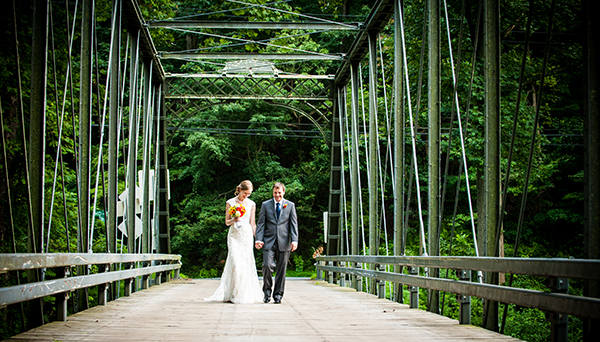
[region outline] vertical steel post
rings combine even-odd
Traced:
[[[30,178],[32,214],[31,220],[32,228],[28,235],[28,252],[33,253],[43,252],[44,202],[45,148],[46,126],[46,100],[48,37],[48,1],[36,0],[34,4],[34,17],[32,41],[31,84],[29,140],[29,172]],[[28,329],[43,325],[43,303],[41,298],[28,302]],[[29,282],[39,281],[39,275],[38,270],[27,271]]]
[[[485,0],[484,5],[484,19],[485,79],[485,152],[484,171],[485,207],[483,216],[485,236],[483,237],[485,245],[482,249],[486,256],[494,256],[497,224],[500,204],[499,178],[500,170],[500,61],[499,17],[500,13],[498,0]],[[490,330],[498,331],[498,302],[488,300],[485,305],[484,318],[484,327]],[[485,282],[491,284],[498,284],[498,277],[486,271]]]
[[[551,341],[556,342],[568,342],[568,315],[560,313],[552,312],[546,312],[546,318],[551,324]],[[556,293],[568,294],[568,290],[569,286],[568,278],[552,278],[548,279],[548,286],[551,290],[551,292]]]
[[[385,280],[377,279],[378,287],[378,292],[377,290],[378,298],[385,298],[385,290],[386,282]],[[376,270],[381,272],[385,271],[385,265],[380,264],[376,264],[375,267]]]
[[[90,183],[91,161],[91,128],[92,106],[92,64],[93,24],[94,20],[93,15],[93,1],[84,1],[82,9],[81,46],[80,81],[79,131],[79,172],[80,176],[79,191],[80,196],[79,201],[81,210],[80,221],[80,228],[81,234],[78,243],[78,250],[81,254],[90,252],[91,246],[90,235]],[[78,301],[79,305],[78,310],[84,310],[89,308],[88,295],[88,288],[78,290]],[[88,266],[81,266],[77,268],[77,275],[84,275],[88,274]]]
[[[108,149],[108,221],[106,225],[107,232],[106,233],[108,253],[116,253],[117,209],[118,192],[117,167],[117,155],[118,157],[117,142],[118,119],[120,104],[120,78],[121,80],[120,67],[121,35],[121,2],[117,0],[113,0],[112,36],[111,65],[111,77],[109,87],[110,94],[109,99],[109,126]]]
[[[340,215],[339,220],[339,245],[338,254],[343,255],[347,249],[347,236],[344,236],[344,229],[347,228],[347,222],[345,222],[346,214],[346,197],[345,176],[344,172],[345,168],[344,152],[345,142],[345,131],[344,129],[347,116],[346,86],[338,86],[337,91],[339,119],[338,126],[340,132],[339,137],[339,142],[340,146],[339,151],[339,166],[340,164],[339,173],[339,187],[340,191],[339,200],[339,211]],[[339,276],[345,277],[344,273]]]
[[[599,91],[600,69],[597,62],[600,58],[599,45],[595,32],[599,29],[600,24],[594,11],[591,0],[583,0],[583,10],[584,26],[586,34],[584,48],[584,62],[587,87],[584,105],[584,215],[585,219],[584,230],[584,257],[591,259],[600,259],[600,195],[600,175],[598,171],[600,167],[600,120]],[[584,341],[593,341],[600,333],[600,320],[585,319],[583,329]],[[600,298],[600,282],[593,280],[586,280],[584,288],[584,295],[589,297]]]
[[[166,81],[155,88],[155,104],[153,114],[154,121],[153,122],[153,137],[154,141],[153,145],[154,151],[153,150],[154,160],[154,192],[153,215],[154,222],[151,237],[152,242],[151,243],[152,253],[157,253],[159,249],[160,215],[161,192],[160,189],[161,170],[160,166],[161,140],[160,127],[161,121],[161,117],[163,106],[162,102],[164,99],[162,95],[166,86]]]
[[[56,295],[56,300],[57,320],[65,322],[67,321],[68,311],[67,306],[70,292],[63,292]],[[57,278],[67,278],[70,274],[70,267],[64,267],[57,270]]]
[[[369,35],[369,135],[369,161],[368,159],[369,168],[369,255],[378,255],[378,198],[378,185],[377,172],[378,168],[377,159],[378,157],[377,152],[378,140],[377,123],[378,117],[377,94],[377,49],[376,45],[378,32],[370,30]],[[375,294],[375,280],[371,278],[371,293]],[[375,266],[371,263],[371,270]]]
[[[84,1],[82,10],[81,47],[80,80],[79,132],[79,152],[80,186],[80,205],[82,209],[81,222],[81,231],[80,252],[85,253],[89,252],[90,240],[89,242],[90,193],[91,129],[92,101],[92,60],[93,56],[92,52],[93,34],[93,1]]]
[[[169,210],[169,183],[166,132],[165,99],[165,94],[164,92],[160,94],[161,100],[160,111],[157,122],[159,143],[158,150],[158,160],[159,170],[154,174],[158,174],[159,178],[158,186],[159,196],[158,218],[159,222],[158,240],[158,253],[171,253],[170,244]]]
[[[331,91],[334,95],[333,106],[332,112],[333,116],[331,124],[331,151],[330,174],[330,187],[329,191],[328,220],[327,242],[326,255],[336,255],[340,253],[340,245],[341,209],[341,185],[342,155],[341,151],[342,147],[341,138],[342,133],[340,129],[341,112],[339,100],[339,89],[338,85],[333,85]]]
[[[395,1],[394,30],[394,173],[395,177],[394,181],[395,185],[394,202],[394,255],[403,255],[404,238],[402,226],[403,225],[404,197],[404,133],[404,112],[403,89],[404,84],[403,79],[403,55],[401,39],[401,24],[400,20],[402,20],[400,1]],[[400,303],[404,303],[403,294],[403,284],[395,284],[394,292],[396,301]],[[402,273],[403,267],[395,264],[393,272]]]
[[[136,186],[137,164],[137,150],[138,128],[137,124],[138,100],[137,101],[138,89],[139,43],[139,30],[129,32],[131,44],[130,59],[130,73],[129,78],[130,82],[129,95],[129,129],[127,177],[128,189],[126,216],[128,237],[127,243],[128,253],[136,253],[136,247],[135,227],[136,217]]]
[[[143,186],[142,191],[142,200],[141,204],[142,225],[141,248],[142,253],[149,253],[148,236],[150,235],[149,222],[149,167],[150,163],[149,152],[150,145],[149,128],[151,112],[151,95],[152,63],[154,63],[150,60],[143,63],[144,70],[143,99],[143,149],[142,147],[143,155],[142,159],[143,165],[143,179],[140,180],[140,184]]]
[[[47,60],[48,46],[48,1],[36,0],[34,4],[34,17],[32,43],[31,82],[30,111],[29,142],[29,157],[32,205],[32,223],[33,231],[28,238],[28,253],[43,253],[44,238],[43,234],[44,220],[44,187],[45,165],[46,113]]]
[[[439,242],[437,239],[439,229],[440,187],[440,90],[441,86],[440,79],[440,17],[439,13],[440,7],[439,0],[429,0],[428,21],[428,99],[428,205],[428,254],[432,256],[439,256]],[[427,306],[429,311],[435,313],[439,313],[439,291],[429,289]],[[437,278],[439,275],[439,269],[435,268],[429,268],[429,276]]]
[[[360,234],[359,219],[359,198],[360,190],[358,186],[359,168],[359,148],[358,134],[359,86],[358,63],[354,62],[350,66],[351,80],[351,144],[352,148],[351,171],[352,176],[351,181],[351,227],[352,231],[351,242],[351,249],[352,255],[359,255],[359,238]],[[353,275],[352,287],[359,291],[358,285],[357,276]]]
[[[98,291],[98,305],[100,305],[104,306],[107,304],[108,300],[108,293],[109,283],[105,283],[103,284],[99,284],[97,289]],[[98,265],[99,267],[99,272],[109,272],[112,265],[108,264],[104,264],[102,265]]]
[[[463,294],[458,294],[459,310],[459,324],[471,324],[471,297]],[[459,280],[464,281],[471,281],[471,270],[458,270],[457,273]]]
[[[418,309],[419,307],[419,287],[414,286],[410,286],[410,292],[409,307],[411,308]],[[409,268],[409,274],[418,276],[419,274],[419,267],[411,266]]]

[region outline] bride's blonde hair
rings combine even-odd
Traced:
[[[250,180],[245,180],[241,182],[236,188],[234,195],[238,195],[242,190],[253,190],[253,186]]]

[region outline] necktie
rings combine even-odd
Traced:
[[[278,220],[281,212],[280,206],[280,203],[277,203],[276,206],[276,216]]]

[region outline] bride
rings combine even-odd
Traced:
[[[222,275],[220,285],[211,297],[204,299],[208,301],[219,301],[235,303],[250,303],[261,302],[263,294],[259,283],[253,250],[256,225],[255,218],[256,204],[248,198],[253,190],[253,185],[248,179],[238,184],[235,194],[237,196],[226,201],[226,217],[225,222],[229,229],[227,238],[228,254]]]

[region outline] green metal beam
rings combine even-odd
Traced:
[[[120,68],[121,36],[121,2],[117,0],[113,0],[112,4],[113,8],[112,27],[111,33],[112,37],[111,64],[110,68],[109,101],[109,121],[108,154],[108,203],[108,220],[106,224],[107,237],[106,235],[108,253],[116,253],[117,211],[118,192],[117,167],[117,141],[118,119],[120,104],[120,81],[121,77]]]
[[[129,122],[127,161],[127,198],[126,209],[127,245],[129,253],[136,253],[135,235],[136,209],[136,191],[137,161],[138,119],[138,101],[137,96],[139,92],[138,87],[138,81],[140,77],[138,73],[140,60],[139,51],[139,46],[140,30],[134,30],[128,32],[131,43],[130,47],[129,76],[129,114],[128,118]]]
[[[484,225],[484,246],[481,246],[483,256],[495,256],[495,244],[497,231],[497,223],[499,218],[500,188],[500,36],[499,23],[500,9],[499,0],[485,0],[484,5],[484,19],[485,83],[485,152],[484,168],[485,206],[483,215]],[[484,315],[484,327],[490,330],[498,331],[498,302],[488,301],[485,306]],[[498,284],[498,278],[490,273],[485,273],[484,282],[491,284]]]
[[[368,157],[369,173],[368,189],[369,197],[369,255],[377,255],[379,246],[378,225],[379,221],[378,198],[378,177],[377,173],[378,167],[378,150],[379,138],[377,126],[378,114],[377,91],[377,43],[378,31],[371,31],[369,34],[369,87],[368,91],[369,95],[369,126],[368,141],[369,159]],[[373,279],[371,283],[371,293],[375,294],[375,283]]]
[[[336,75],[308,75],[296,74],[292,75],[278,74],[253,74],[251,77],[247,74],[241,73],[237,74],[226,73],[228,74],[189,74],[167,73],[166,76],[168,78],[225,78],[223,79],[232,78],[248,78],[259,79],[264,78],[269,79],[273,78],[278,79],[304,79],[327,80],[334,80]]]
[[[404,98],[403,58],[401,21],[402,19],[400,2],[396,0],[394,10],[394,110],[393,114],[394,120],[394,182],[395,186],[394,201],[394,255],[403,255],[405,245],[403,231],[404,191],[404,143],[405,135]],[[400,303],[403,303],[403,284],[398,284],[395,289],[395,300]],[[402,267],[397,266],[393,269],[397,273],[402,272]]]
[[[79,129],[79,170],[80,180],[79,199],[81,211],[80,220],[80,229],[81,233],[78,240],[78,252],[82,253],[86,253],[91,250],[90,231],[90,206],[91,154],[91,136],[92,98],[92,78],[93,52],[92,54],[93,34],[93,3],[90,1],[84,1],[82,11],[81,43],[80,84]],[[88,289],[79,289],[77,294],[78,302],[78,311],[89,309],[88,294]],[[77,271],[79,275],[85,275],[89,273],[88,267],[78,267]]]
[[[312,21],[294,22],[261,22],[239,21],[211,21],[189,20],[174,20],[170,21],[157,21],[146,23],[149,28],[189,28],[212,29],[268,29],[279,30],[283,29],[294,30],[360,30],[360,24],[356,23],[349,24],[345,23],[339,23]]]
[[[428,28],[428,128],[428,250],[428,254],[432,256],[439,255],[439,244],[438,237],[439,233],[440,183],[440,91],[441,87],[440,72],[440,7],[439,0],[429,0],[428,19],[429,23]],[[429,311],[435,313],[439,313],[439,292],[434,290],[429,290],[427,305]],[[429,276],[436,278],[439,277],[439,270],[434,269],[429,271]]]
[[[343,60],[345,56],[341,55],[311,54],[278,54],[256,53],[181,53],[159,52],[158,56],[161,60],[168,59],[183,59],[190,60],[188,59],[203,60],[243,60],[247,59],[266,60]]]
[[[359,254],[360,229],[359,222],[359,201],[360,189],[358,183],[360,175],[359,170],[359,148],[360,144],[358,136],[359,124],[359,84],[358,63],[353,63],[351,67],[351,147],[352,147],[350,164],[351,168],[351,229],[352,233],[351,238],[351,252],[354,256]],[[358,288],[358,281],[357,277],[353,277],[352,287],[358,290],[363,290]]]
[[[583,0],[584,30],[586,34],[586,46],[584,58],[584,74],[587,78],[587,88],[584,107],[584,214],[585,219],[584,230],[584,257],[592,259],[600,259],[600,172],[600,126],[600,69],[597,62],[600,58],[600,46],[597,38],[597,34],[600,24],[593,9],[592,0]],[[592,341],[595,337],[600,336],[600,319],[584,321],[583,335],[584,341]],[[584,291],[585,296],[600,298],[600,280],[590,280],[585,282]]]
[[[43,253],[44,237],[44,185],[45,173],[46,107],[47,66],[48,46],[48,9],[49,1],[37,0],[34,3],[34,16],[32,37],[31,82],[30,105],[29,148],[29,167],[32,214],[31,221],[31,230],[28,235],[28,253]],[[43,325],[43,315],[42,302],[38,300],[28,303],[28,320],[27,325],[28,329]],[[30,271],[27,277],[36,282],[39,278],[38,272]]]
[[[350,80],[350,71],[352,62],[360,63],[364,60],[369,52],[369,36],[371,31],[379,32],[387,26],[394,13],[394,8],[396,0],[378,0],[373,6],[363,25],[363,30],[359,32],[348,51],[347,57],[336,73],[336,84],[346,85]]]

